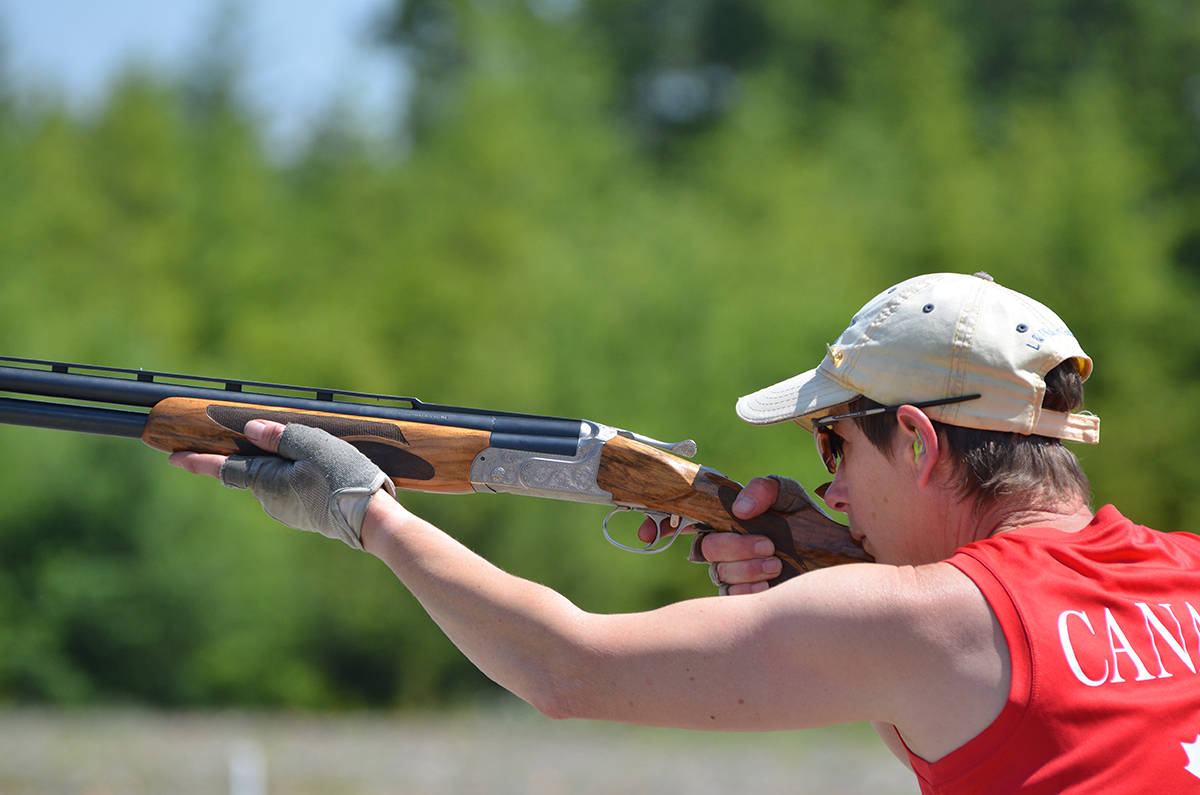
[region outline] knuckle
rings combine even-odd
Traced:
[[[275,424],[270,424],[265,430],[263,438],[265,448],[271,450],[277,450],[287,426]]]
[[[780,476],[770,476],[762,479],[763,483],[762,487],[764,491],[764,496],[772,502],[777,499],[783,490],[783,483]]]
[[[775,476],[761,476],[753,479],[750,485],[761,493],[772,493],[778,490],[779,483]]]
[[[754,581],[758,578],[758,574],[754,566],[749,565],[745,562],[730,562],[722,564],[721,575],[722,581],[731,584],[742,584]]]
[[[717,561],[728,561],[741,559],[748,556],[741,554],[741,542],[744,537],[736,533],[726,532],[713,533],[706,537],[703,543],[703,551],[707,559]]]

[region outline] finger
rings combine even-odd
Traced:
[[[637,535],[642,542],[648,544],[652,543],[659,539],[665,539],[677,533],[688,534],[697,532],[697,525],[689,524],[681,528],[671,526],[671,518],[666,518],[657,523],[652,517],[647,516],[638,528]]]
[[[716,579],[722,584],[731,586],[736,585],[758,583],[764,583],[778,576],[782,570],[782,563],[778,558],[769,557],[764,559],[729,562],[716,564]]]
[[[732,513],[739,518],[746,519],[755,517],[767,510],[774,502],[778,495],[779,483],[772,478],[758,477],[751,480],[734,501],[732,505]]]
[[[725,590],[725,594],[730,596],[748,594],[759,593],[768,590],[769,586],[766,582],[760,582],[749,584],[739,584],[729,585]]]
[[[285,429],[285,425],[272,421],[257,419],[248,422],[244,429],[245,436],[252,442],[264,450],[274,453],[278,451],[279,440]]]
[[[637,535],[642,542],[648,544],[653,543],[660,535],[659,530],[659,526],[652,518],[647,516],[638,528]]]
[[[709,533],[703,540],[702,549],[704,558],[711,562],[740,561],[771,557],[775,551],[774,545],[768,537],[760,535],[745,535],[729,532]]]
[[[168,459],[169,464],[195,474],[219,478],[220,469],[227,457],[222,455],[206,453],[186,452],[175,452]]]

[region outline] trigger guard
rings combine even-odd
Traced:
[[[605,539],[613,546],[624,551],[640,554],[657,554],[669,549],[682,534],[683,529],[698,522],[678,515],[657,512],[643,511],[646,516],[654,521],[656,532],[655,538],[642,547],[635,547],[624,544],[613,538],[608,528],[608,524],[612,517],[618,513],[633,510],[629,507],[617,506],[604,519],[602,523],[602,529]],[[675,532],[671,533],[667,541],[662,543],[663,536],[661,526],[661,519],[670,519],[671,525]]]

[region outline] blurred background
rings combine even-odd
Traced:
[[[340,3],[0,1],[0,354],[418,396],[428,401],[590,418],[666,440],[695,438],[700,461],[738,480],[780,471],[817,486],[824,471],[799,428],[749,428],[732,414],[735,397],[812,366],[859,306],[886,285],[924,271],[981,271],[1056,308],[1097,362],[1087,402],[1104,420],[1102,446],[1080,450],[1096,499],[1159,529],[1200,529],[1196,439],[1200,412],[1200,8],[1191,0],[770,2],[766,0],[358,0]],[[0,440],[0,747],[0,787],[6,791],[140,791],[128,748],[140,714],[142,737],[165,743],[163,725],[212,730],[211,743],[252,738],[214,756],[281,774],[280,715],[293,717],[328,765],[286,791],[472,791],[470,782],[397,784],[401,763],[375,784],[329,772],[377,767],[388,754],[365,739],[339,746],[310,722],[359,738],[413,727],[390,747],[475,725],[488,738],[530,730],[534,745],[612,728],[565,728],[526,714],[473,669],[375,559],[270,523],[253,502],[166,467],[162,456],[137,443],[3,426]],[[704,569],[684,563],[684,548],[643,559],[603,543],[600,508],[510,497],[410,495],[409,505],[503,567],[553,586],[590,611],[630,611],[712,592]],[[514,791],[581,792],[584,779],[624,792],[698,742],[684,734],[611,729],[609,754],[582,754],[579,781],[542,758]],[[835,758],[821,743],[846,741],[851,759],[887,757],[855,727],[753,740],[779,756],[741,755],[795,787],[798,746],[816,748],[815,770]],[[102,742],[93,773],[58,779],[30,762]],[[810,791],[886,791],[858,762]],[[915,790],[895,762],[881,761],[899,791]],[[177,748],[207,747],[181,728]],[[728,759],[709,784],[738,769]],[[188,766],[164,761],[169,778]]]

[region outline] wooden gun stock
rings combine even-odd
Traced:
[[[485,431],[297,409],[284,409],[237,402],[182,398],[167,398],[155,405],[149,414],[141,439],[150,447],[166,452],[189,451],[216,453],[227,455],[263,455],[262,451],[247,439],[242,432],[247,422],[253,419],[271,420],[283,424],[298,423],[320,428],[349,442],[374,461],[393,481],[398,489],[444,493],[473,493],[469,473],[471,462],[478,453],[489,446],[489,433]]]
[[[714,530],[768,536],[776,546],[776,555],[784,564],[781,574],[771,581],[773,585],[815,568],[874,560],[851,537],[846,527],[832,520],[814,507],[788,514],[769,511],[747,521],[733,516],[731,505],[743,486],[715,471],[633,440],[618,437],[605,444],[597,482],[601,488],[612,493],[614,501],[619,504],[638,503],[650,509],[691,518]]]

